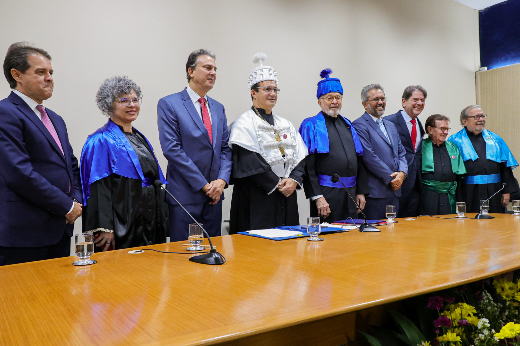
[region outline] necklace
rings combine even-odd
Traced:
[[[281,139],[280,135],[273,125],[269,124],[260,114],[257,109],[256,106],[253,105],[254,110],[256,115],[262,120],[268,124],[273,131],[276,142],[281,142]],[[279,149],[283,157],[284,155],[285,157],[285,152],[281,144],[281,143],[279,145]]]

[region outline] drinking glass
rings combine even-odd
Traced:
[[[94,241],[93,232],[86,232],[78,234],[74,235],[75,243],[75,253],[78,257],[80,259],[72,264],[78,266],[82,266],[89,265],[97,263],[97,261],[89,259],[91,255],[94,251]]]
[[[483,215],[487,215],[489,211],[489,200],[480,200],[480,206],[481,214]]]
[[[394,205],[387,205],[386,207],[386,211],[387,223],[393,223],[395,222],[394,219],[396,216],[396,210]]]
[[[466,206],[465,202],[456,202],[456,208],[457,218],[465,218]]]
[[[325,239],[317,237],[321,233],[321,228],[320,217],[308,217],[307,220],[307,231],[310,236],[311,237],[306,240],[311,241],[322,241]]]
[[[189,235],[188,239],[191,246],[187,248],[187,250],[192,251],[200,251],[205,249],[204,247],[200,245],[203,242],[204,238],[203,232],[201,227],[200,226],[194,223],[189,225]]]
[[[512,204],[513,215],[520,215],[520,200],[514,200],[513,199]]]

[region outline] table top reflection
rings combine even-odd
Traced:
[[[309,242],[305,238],[276,241],[241,235],[217,237],[212,241],[228,261],[222,266],[205,265],[189,262],[189,255],[169,254],[147,251],[141,254],[129,254],[127,249],[92,255],[99,263],[85,267],[72,267],[73,257],[0,267],[0,309],[2,316],[0,327],[0,345],[171,345],[212,344],[374,306],[504,273],[520,267],[520,216],[492,214],[497,217],[492,220],[458,219],[420,217],[415,220],[397,219],[399,223],[380,227],[382,233],[361,233],[357,231],[322,235],[324,242]],[[184,251],[183,241],[147,247],[165,251]]]

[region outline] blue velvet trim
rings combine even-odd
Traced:
[[[501,177],[500,173],[496,173],[498,174],[484,175],[466,176],[462,178],[463,183],[468,184],[486,184],[497,183],[501,182]]]
[[[112,174],[117,174],[128,178],[142,180],[142,186],[150,186],[155,182],[151,179],[145,178],[138,158],[131,144],[118,126],[110,120],[105,125],[89,136],[82,150],[80,171],[83,190],[83,199],[84,205],[87,205],[87,201],[90,196],[90,186],[91,184]],[[158,162],[159,178],[163,184],[167,184]],[[154,156],[153,149],[146,137],[136,130],[147,142]]]
[[[507,167],[516,168],[518,164],[507,145],[501,137],[494,133],[485,129],[481,132],[486,143],[486,159],[499,163],[505,163]],[[475,161],[478,157],[478,156],[468,136],[465,127],[463,129],[449,137],[448,140],[458,146],[464,161],[470,160]]]
[[[344,188],[342,184],[339,181],[335,183],[334,184],[331,180],[331,176],[327,175],[323,175],[319,174],[318,176],[317,174],[319,185],[329,187],[340,188]],[[350,177],[340,177],[340,181],[348,188],[354,187],[356,184],[356,176],[352,176]]]
[[[299,131],[308,149],[309,154],[324,153],[329,153],[329,142],[327,129],[324,116],[322,111],[315,116],[304,120],[300,126]],[[346,118],[340,115],[340,116],[346,123],[350,127],[356,152],[358,156],[363,156],[363,148],[358,135],[352,123]]]

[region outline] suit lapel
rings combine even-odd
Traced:
[[[387,138],[381,130],[379,126],[368,113],[365,113],[365,118],[373,129],[377,132],[380,137],[389,145],[391,145],[391,144]]]
[[[405,133],[405,137],[409,147],[415,150],[415,148],[413,148],[411,136],[407,126],[406,122],[403,117],[403,116],[400,111],[397,118],[398,118],[398,124],[400,128],[398,132],[401,133]]]
[[[199,129],[205,136],[210,144],[211,144],[208,133],[205,127],[201,117],[198,113],[193,103],[186,90],[186,88],[183,92],[183,102],[186,109],[188,113]]]
[[[64,161],[66,161],[59,147],[54,139],[41,120],[37,116],[31,108],[16,94],[13,93],[9,96],[15,96],[10,98],[11,102],[16,105],[16,106],[20,111],[22,113],[33,122],[33,123],[42,133],[45,136],[49,143],[60,156]],[[55,122],[51,117],[51,121],[55,127],[57,132],[56,126],[54,124]],[[61,141],[62,136],[59,136]]]
[[[218,125],[218,117],[216,107],[214,103],[214,100],[209,97],[208,98],[208,104],[210,112],[212,127],[213,146],[215,144],[218,137],[217,134],[219,126]]]
[[[396,156],[397,158],[398,152],[398,146],[397,142],[399,138],[399,134],[396,132],[394,132],[394,129],[397,129],[391,125],[390,126],[390,121],[384,120],[383,118],[383,124],[384,122],[389,138],[391,139],[392,143],[395,143],[395,145],[390,144],[392,148],[392,150]]]
[[[68,164],[69,159],[70,159],[68,150],[68,146],[66,145],[67,141],[67,137],[66,130],[64,127],[59,126],[58,118],[56,118],[59,116],[52,111],[48,109],[47,108],[47,113],[55,129],[62,146],[65,160]],[[61,151],[58,146],[55,142],[51,135],[53,144],[56,144],[56,147],[61,155]]]

